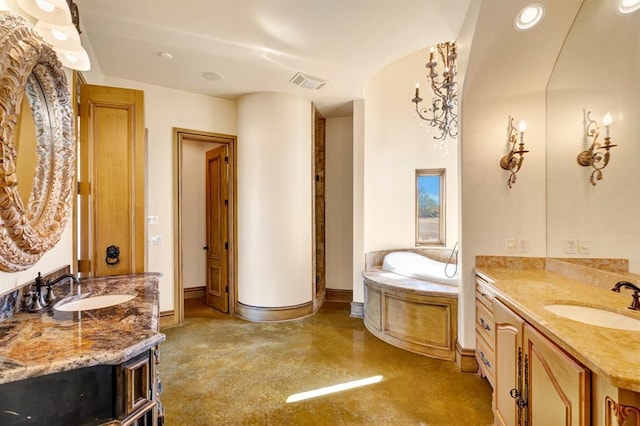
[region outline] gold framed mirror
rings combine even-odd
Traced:
[[[30,267],[58,242],[71,213],[75,171],[75,142],[72,107],[67,87],[66,76],[54,52],[32,29],[30,24],[19,15],[7,13],[0,15],[0,125],[2,130],[0,140],[0,269],[7,271],[20,271]],[[33,142],[24,142],[30,139],[23,134],[30,130],[35,133]],[[20,112],[30,110],[32,117],[26,117]],[[25,98],[30,108],[23,108]]]

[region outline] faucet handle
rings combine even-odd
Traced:
[[[633,299],[631,304],[628,308],[632,310],[635,310],[640,311],[640,298],[639,293],[638,291],[634,291],[632,295],[632,297]]]

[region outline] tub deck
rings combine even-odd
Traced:
[[[375,267],[363,272],[364,286],[364,325],[374,335],[384,341],[397,347],[422,355],[445,360],[455,360],[455,344],[457,337],[457,314],[459,290],[457,286],[430,282],[407,277]]]

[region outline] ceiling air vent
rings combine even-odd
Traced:
[[[323,80],[317,77],[312,76],[298,72],[298,73],[294,75],[290,82],[299,86],[307,89],[316,90],[321,88],[328,82],[325,80]]]

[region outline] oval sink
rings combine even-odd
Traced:
[[[554,304],[550,305],[546,305],[545,309],[553,313],[566,318],[588,324],[597,326],[630,331],[640,331],[640,320],[633,318],[600,308],[579,305],[561,304]]]
[[[107,294],[103,295],[97,295],[84,298],[67,301],[62,300],[54,306],[55,310],[68,312],[90,310],[104,308],[127,302],[135,298],[135,295],[129,294]]]

